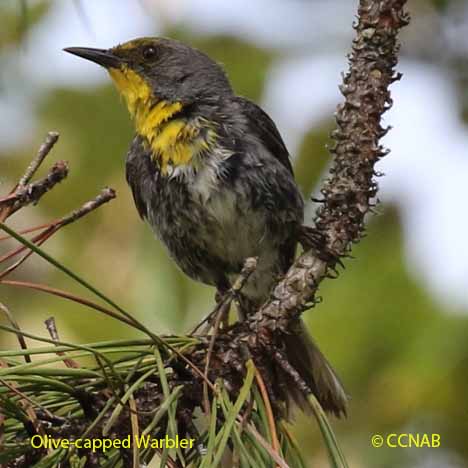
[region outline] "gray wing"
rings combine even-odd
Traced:
[[[152,191],[157,182],[159,175],[156,165],[152,163],[150,151],[144,148],[142,138],[137,135],[133,140],[127,155],[126,162],[126,179],[131,189],[134,201],[139,214],[142,219],[148,219],[147,206],[145,199],[145,193]]]
[[[263,109],[253,102],[243,97],[236,97],[236,101],[240,106],[247,121],[247,125],[251,133],[256,136],[276,159],[293,174],[293,170],[290,159],[290,155],[278,130],[274,122]]]

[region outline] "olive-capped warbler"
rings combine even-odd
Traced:
[[[191,278],[215,286],[220,293],[229,289],[248,257],[258,257],[257,268],[242,290],[240,303],[243,314],[251,313],[267,299],[274,283],[292,264],[303,220],[304,203],[294,178],[288,152],[275,124],[258,105],[235,94],[222,67],[200,51],[174,40],[163,38],[140,38],[109,49],[69,48],[64,50],[105,67],[125,100],[135,124],[136,132],[126,159],[126,175],[139,213],[150,225],[181,269]],[[325,409],[338,415],[346,412],[346,394],[331,367],[310,338],[302,323],[299,319],[285,340],[284,350],[289,361],[309,386]],[[306,399],[289,377],[286,382],[288,396],[303,408],[307,406]]]

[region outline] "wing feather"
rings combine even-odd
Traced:
[[[253,102],[243,97],[236,97],[236,101],[241,107],[248,122],[249,131],[253,134],[257,136],[273,156],[279,161],[293,174],[293,170],[289,153],[274,121],[270,118],[266,112]]]

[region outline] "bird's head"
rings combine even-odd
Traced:
[[[66,48],[65,51],[94,62],[106,68],[120,92],[126,100],[130,113],[134,116],[142,106],[153,105],[163,102],[181,108],[195,102],[208,102],[232,92],[229,82],[222,68],[205,54],[178,41],[166,38],[139,38],[114,47],[109,49],[101,49],[77,47]]]
[[[217,109],[221,99],[234,93],[222,68],[205,54],[177,41],[164,38],[139,38],[109,49],[101,49],[74,47],[65,49],[65,51],[94,62],[106,68],[118,89],[125,99],[130,113],[134,120],[137,134],[144,138],[145,143],[151,147],[153,156],[160,166],[162,173],[169,174],[171,169],[180,166],[188,167],[198,160],[197,156],[204,154],[215,143],[217,136],[213,124],[203,118],[199,110],[201,104],[205,108]],[[186,119],[189,114],[196,119]]]

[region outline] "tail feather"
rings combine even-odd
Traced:
[[[303,321],[298,321],[291,335],[286,336],[285,340],[286,350],[286,356],[289,362],[300,375],[307,384],[325,411],[332,413],[338,417],[346,416],[346,410],[348,398],[338,377],[329,363],[313,341],[305,327]],[[306,397],[291,380],[287,385],[288,396],[304,411],[310,409],[310,405]]]
[[[314,342],[307,330],[303,321],[299,319],[292,327],[289,334],[284,336],[285,352],[288,363],[296,370],[315,396],[324,410],[338,417],[346,416],[347,402],[348,398],[337,375],[325,357]],[[282,392],[287,401],[287,409],[291,408],[291,403],[295,403],[298,407],[307,412],[312,409],[307,399],[291,376],[286,376]],[[239,294],[239,315],[241,320],[253,313],[258,308],[258,303],[248,298],[243,294]]]

